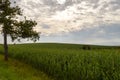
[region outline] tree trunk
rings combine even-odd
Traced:
[[[8,61],[8,49],[7,38],[7,34],[5,30],[4,32],[4,60],[7,61]]]

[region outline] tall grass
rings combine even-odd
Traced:
[[[14,58],[25,62],[40,70],[45,72],[49,75],[55,78],[57,79],[55,80],[120,80],[120,49],[116,49],[112,48],[108,49],[108,47],[103,47],[93,46],[92,45],[90,50],[84,50],[81,45],[65,44],[26,44],[22,45],[10,45],[9,48],[9,52],[10,56]]]

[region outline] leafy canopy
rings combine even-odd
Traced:
[[[36,31],[35,32],[33,28],[37,25],[36,21],[31,20],[27,20],[26,17],[22,17],[23,13],[22,15],[22,10],[17,6],[16,5],[12,6],[10,1],[8,0],[0,0],[0,28],[2,33],[6,33],[6,34],[11,36],[12,41],[16,40],[14,39],[20,40],[20,38],[28,38],[34,41],[35,41],[39,39],[39,35]],[[17,18],[20,17],[21,17],[21,19]],[[15,5],[15,2],[14,3]]]

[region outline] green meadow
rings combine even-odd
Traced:
[[[20,74],[13,71],[11,69],[6,73],[2,73],[1,70],[6,70],[6,66],[4,69],[1,69],[2,67],[0,66],[0,76],[4,76],[4,78],[0,80],[17,80],[15,79],[3,79],[9,76],[14,76],[15,74],[15,78],[19,78],[20,80],[50,80],[50,78],[53,78],[55,80],[120,80],[120,47],[110,46],[112,47],[104,46],[87,45],[69,44],[65,44],[47,43],[38,43],[34,44],[21,44],[9,45],[9,57],[15,60],[16,60],[22,64],[26,65],[28,66],[22,67],[24,66],[19,66],[23,68],[23,69],[29,67],[33,67],[31,68],[36,70],[37,71],[31,70],[34,71],[38,75],[37,79],[31,78],[32,73],[25,71],[22,72],[24,73],[28,73],[28,75],[25,75],[29,78],[28,79],[23,77],[24,79],[20,79],[21,76]],[[13,66],[16,65],[11,63],[15,61],[12,61],[8,64],[1,64],[5,61],[1,61],[0,65],[5,66],[8,65],[13,65]],[[3,54],[3,47],[4,46],[0,45],[0,52],[2,56]],[[40,75],[44,75],[45,72],[45,76],[41,78],[39,78]],[[14,72],[14,74],[7,74],[10,73],[11,73]],[[50,77],[47,79],[45,79],[45,77]]]
[[[42,72],[37,70],[38,69],[35,69],[29,65],[26,64],[17,60],[13,59],[10,58],[8,62],[7,60],[7,62],[3,60],[3,55],[0,55],[0,80],[54,80],[52,79],[46,75],[46,74]]]

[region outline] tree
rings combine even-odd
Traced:
[[[22,15],[22,11],[18,6],[14,5],[15,6],[11,5],[11,4],[10,0],[0,0],[0,29],[2,30],[1,33],[3,34],[4,40],[4,58],[6,62],[8,59],[8,49],[7,36],[9,35],[11,37],[12,41],[17,40],[15,39],[20,40],[22,38],[29,38],[31,40],[35,41],[39,40],[39,35],[36,31],[35,32],[33,28],[37,25],[36,21],[31,20],[27,20],[25,16],[24,18]],[[17,18],[19,17],[17,16],[22,17],[21,19]],[[16,3],[15,1],[14,4]]]

